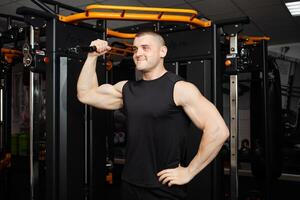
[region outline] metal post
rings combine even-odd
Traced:
[[[2,152],[2,150],[4,147],[4,129],[3,112],[4,112],[3,109],[4,108],[3,103],[3,93],[4,95],[3,91],[5,84],[4,86],[5,82],[4,79],[1,78],[0,87],[0,152]]]
[[[102,29],[105,30],[106,30],[107,26],[107,21],[105,20],[103,20],[102,25]],[[109,72],[110,71],[106,70],[106,79],[105,83],[109,83]],[[107,36],[105,31],[104,31],[102,39],[105,40],[107,40]],[[103,58],[104,64],[105,66],[106,61],[106,57],[104,53]]]
[[[155,31],[158,32],[160,31],[160,22],[158,20],[156,23]]]
[[[238,139],[238,132],[239,134],[238,125],[238,118],[239,120],[238,112],[238,75],[236,74],[232,74],[234,75],[230,75],[230,130],[231,134],[230,139],[230,174],[231,196],[231,200],[237,200],[238,198],[238,171],[237,161]],[[231,54],[235,59],[238,52],[237,49],[237,34],[234,34],[236,35],[230,37],[230,56]],[[238,66],[234,66],[235,68]]]
[[[89,169],[89,164],[92,165],[89,161],[89,153],[92,153],[92,149],[88,148],[93,144],[88,140],[91,139],[92,139],[92,134],[89,134],[90,132],[89,120],[92,125],[92,121],[90,121],[89,108],[91,112],[92,107],[91,109],[86,103],[84,106],[85,107],[84,112],[84,124],[85,122],[84,131],[84,138],[85,142],[84,147],[84,157],[85,161],[84,168],[84,182],[85,186],[88,186],[89,184],[89,173],[90,167]],[[86,193],[84,197],[85,200],[88,200],[89,198],[88,194]],[[89,137],[90,135],[90,139]]]
[[[268,85],[268,72],[267,57],[267,53],[266,42],[264,39],[262,42],[262,54],[263,80],[263,94],[264,122],[265,145],[265,174],[266,172],[265,183],[266,187],[265,192],[265,196],[266,200],[271,200],[273,199],[272,194],[272,170],[270,170],[272,166],[271,165],[271,152],[270,147],[271,149],[270,141],[268,140],[270,137],[269,126],[268,122],[269,116],[270,107],[269,106],[269,101],[268,90],[269,92]]]
[[[67,160],[69,157],[67,153],[68,153],[68,132],[67,109],[67,103],[68,105],[67,98],[67,69],[68,65],[67,60],[68,62],[67,57],[60,57],[59,64],[59,92],[60,96],[59,103],[59,117],[60,121],[59,126],[59,161],[59,200],[66,200],[69,198],[68,195],[68,186],[67,188],[68,182],[68,164]]]
[[[217,44],[219,41],[219,39],[217,31],[218,29],[216,24],[214,24],[213,29],[213,50],[214,48],[213,57],[213,75],[212,77],[214,85],[213,88],[213,102],[216,106],[218,104],[217,99],[217,85],[216,87],[217,79],[217,74],[218,60],[217,54],[219,54],[219,52],[217,52]]]
[[[39,182],[39,162],[38,158],[39,148],[39,140],[40,124],[39,117],[41,109],[41,97],[42,93],[41,86],[41,75],[37,73],[30,72],[29,100],[30,116],[30,132],[29,134],[30,146],[30,198],[31,200],[38,199]],[[30,25],[30,45],[31,49],[34,49],[36,40],[35,31],[36,31],[34,27]]]
[[[177,60],[175,63],[175,74],[178,75],[179,75],[179,62]]]
[[[57,65],[56,40],[57,36],[56,34],[57,24],[57,20],[58,19],[54,18],[47,23],[47,50],[52,52],[50,56],[51,64],[50,66],[46,68],[46,86],[47,90],[46,99],[46,114],[47,125],[46,130],[47,130],[46,153],[46,164],[47,168],[46,175],[46,200],[57,200],[59,192],[58,179],[58,157],[57,152],[58,146],[57,125],[57,105],[56,92],[59,87],[57,83]],[[58,8],[55,9],[58,11]]]
[[[203,87],[206,88],[211,88],[211,99],[214,104],[222,115],[223,113],[223,106],[222,83],[222,74],[220,49],[220,35],[218,32],[218,28],[216,24],[214,24],[213,27],[213,39],[212,43],[213,49],[213,54],[212,65],[211,76],[210,76],[212,80],[211,83],[212,85],[209,87]],[[225,198],[224,183],[223,179],[224,173],[224,166],[221,159],[217,156],[213,163],[213,169],[212,178],[213,182],[212,193],[212,200],[222,200]]]
[[[230,167],[231,165],[230,171],[231,179],[230,183],[231,187],[231,200],[235,200],[238,199],[238,172],[237,159],[238,139],[238,76],[236,75],[230,75],[230,130],[231,134],[230,141],[230,148],[231,152],[230,159]]]
[[[32,72],[30,72],[30,85],[29,90],[30,98],[29,96],[30,120],[30,137],[29,135],[30,141],[30,199],[34,200],[34,190],[35,192],[34,183],[34,116],[34,79],[35,74]],[[34,27],[32,26],[30,26],[30,44],[32,50],[34,47]]]

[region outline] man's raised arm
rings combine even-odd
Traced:
[[[122,81],[114,85],[108,84],[103,84],[99,86],[96,71],[97,58],[105,53],[111,49],[108,45],[107,41],[97,39],[99,40],[91,41],[91,46],[95,46],[97,50],[96,52],[89,53],[81,71],[77,84],[77,96],[80,102],[102,109],[106,109],[113,110],[121,108],[123,105],[122,93],[122,89],[126,81]]]

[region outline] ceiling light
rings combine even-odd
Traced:
[[[293,2],[285,3],[285,4],[289,10],[292,16],[300,16],[300,1],[297,1]]]

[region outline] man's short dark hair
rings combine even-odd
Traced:
[[[163,46],[165,46],[165,41],[163,37],[159,33],[149,30],[145,30],[138,32],[135,37],[135,38],[138,37],[146,35],[151,35],[158,39],[159,41],[162,45]]]

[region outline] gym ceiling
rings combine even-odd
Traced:
[[[93,4],[122,5],[134,6],[155,7],[187,8],[197,10],[201,16],[205,17],[213,21],[248,16],[250,19],[250,24],[245,26],[243,32],[245,35],[256,36],[267,36],[271,37],[270,44],[300,43],[300,16],[294,17],[291,15],[285,5],[285,2],[290,2],[296,0],[57,0],[64,4],[83,9],[88,5]],[[19,7],[24,6],[41,10],[39,7],[29,0],[0,0],[0,13],[2,14],[17,15],[15,10]],[[108,21],[108,28],[114,28],[128,26],[142,22]],[[5,21],[1,18],[0,25],[0,32],[6,29]],[[70,12],[65,10],[61,10],[61,14],[64,15],[70,14]]]

